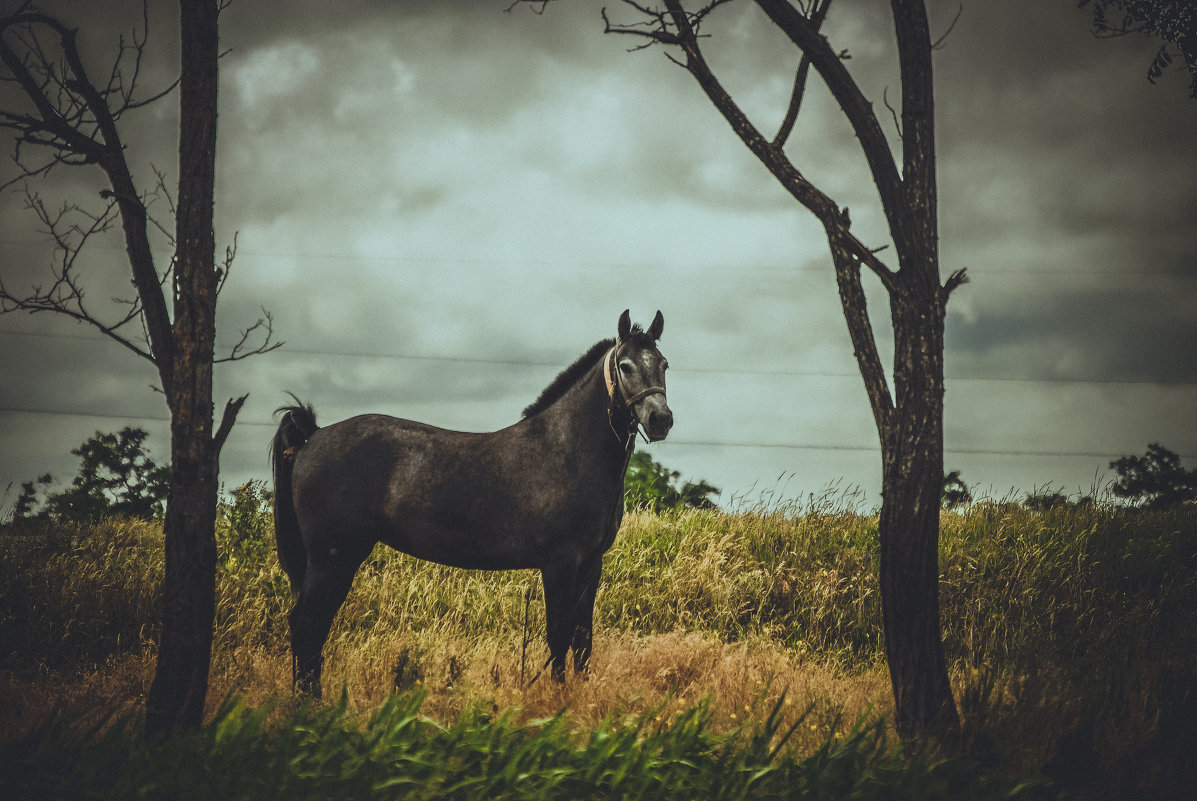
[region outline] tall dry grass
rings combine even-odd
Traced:
[[[884,719],[891,703],[881,644],[876,516],[833,504],[775,505],[729,512],[630,513],[606,560],[596,611],[596,649],[589,678],[560,685],[534,677],[546,658],[539,580],[532,572],[488,573],[446,569],[378,548],[361,570],[327,645],[326,693],[346,687],[352,711],[365,716],[395,690],[423,689],[425,713],[446,721],[471,709],[516,709],[527,720],[566,710],[579,728],[649,713],[667,718],[709,697],[711,725],[722,731],[763,715],[778,702],[803,747],[814,748],[865,714]],[[1180,744],[1194,741],[1197,610],[1197,509],[1154,511],[1104,505],[1033,511],[1015,504],[984,502],[941,518],[941,613],[954,686],[974,744],[995,760],[1014,761],[1068,781],[1126,788],[1186,768]],[[0,533],[0,728],[15,733],[45,717],[55,705],[94,710],[93,718],[136,708],[151,679],[162,556],[160,530],[151,524],[109,519],[91,529]],[[292,709],[286,625],[289,591],[268,539],[269,521],[258,487],[223,511],[210,711],[231,694],[256,706],[275,702],[278,715]]]

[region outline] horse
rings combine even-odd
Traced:
[[[599,341],[556,377],[513,425],[487,434],[454,431],[380,414],[363,414],[326,427],[317,427],[314,410],[292,395],[295,405],[279,407],[280,422],[270,446],[275,491],[274,504],[277,554],[292,587],[293,607],[289,615],[293,681],[296,691],[320,697],[323,647],[335,615],[349,592],[355,573],[377,542],[418,558],[458,568],[489,570],[538,569],[542,578],[551,677],[564,682],[568,655],[572,649],[575,672],[586,672],[592,649],[593,610],[603,556],[615,539],[624,511],[624,478],[638,431],[649,442],[664,440],[674,423],[664,390],[667,361],[657,347],[665,323],[659,310],[647,331],[631,322],[627,309],[618,319],[617,338]]]

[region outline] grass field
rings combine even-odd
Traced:
[[[215,645],[206,730],[172,744],[141,743],[134,724],[152,676],[162,553],[160,527],[139,521],[107,520],[95,526],[11,529],[0,533],[0,779],[34,797],[74,797],[71,787],[109,788],[94,797],[329,797],[530,798],[1005,797],[1180,798],[1197,782],[1191,751],[1197,732],[1197,509],[1139,510],[1100,504],[1035,512],[1011,503],[979,503],[941,518],[941,601],[945,643],[968,740],[963,755],[901,754],[887,722],[891,702],[881,646],[876,517],[828,502],[741,510],[629,515],[607,559],[596,609],[596,646],[590,677],[560,686],[536,675],[546,656],[539,578],[531,572],[483,573],[439,568],[379,548],[363,567],[329,638],[325,704],[306,708],[291,697],[286,628],[289,588],[273,554],[260,486],[252,485],[222,510]]]

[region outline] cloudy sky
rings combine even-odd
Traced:
[[[873,504],[881,484],[877,437],[841,315],[827,247],[819,227],[745,150],[690,78],[658,49],[627,53],[632,40],[604,35],[599,1],[561,0],[540,16],[498,0],[433,2],[237,0],[223,15],[217,198],[217,240],[237,244],[237,258],[219,308],[222,351],[267,308],[283,349],[217,369],[217,399],[251,393],[221,461],[227,487],[266,474],[272,411],[292,392],[315,406],[322,423],[373,410],[458,429],[489,430],[509,425],[559,370],[599,339],[613,335],[623,308],[644,324],[662,309],[675,429],[649,452],[661,463],[724,488],[724,502],[857,486]],[[942,270],[967,267],[973,281],[952,296],[947,325],[947,467],[992,498],[1047,487],[1078,494],[1109,478],[1108,461],[1156,442],[1197,460],[1197,107],[1179,70],[1151,86],[1145,73],[1159,45],[1143,39],[1096,40],[1073,0],[965,0],[958,22],[936,55]],[[78,468],[69,451],[95,432],[135,425],[149,429],[152,454],[167,458],[166,409],[151,366],[83,326],[56,317],[0,315],[0,491],[7,508],[23,482],[47,471],[66,481]],[[743,108],[771,135],[783,114],[798,55],[749,1],[722,8],[706,27],[709,59]],[[856,234],[875,247],[887,242],[875,193],[855,138],[823,88],[815,81],[789,150],[798,168],[851,212]],[[824,29],[898,142],[882,98],[899,95],[887,3],[840,0]],[[9,291],[46,281],[52,254],[18,190],[0,195],[0,269]],[[176,181],[177,99],[173,96],[126,119],[124,135],[137,180],[149,191],[155,164]],[[141,26],[139,1],[85,2],[44,3],[78,26],[94,74],[106,74],[118,34]],[[131,293],[119,239],[94,240],[85,257],[90,303],[104,317],[117,312],[106,300]],[[143,82],[148,93],[168,84],[177,62],[177,12],[171,3],[153,2]],[[102,184],[94,172],[62,170],[35,188],[50,202],[93,202]],[[933,31],[946,32],[961,5],[929,2]],[[867,287],[884,352],[888,318],[884,292]],[[633,18],[607,0],[613,20]]]

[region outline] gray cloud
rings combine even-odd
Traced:
[[[238,257],[219,312],[223,345],[268,308],[286,349],[217,369],[217,399],[252,393],[221,463],[228,483],[264,475],[270,413],[291,390],[315,404],[323,422],[374,409],[459,428],[488,429],[510,423],[560,369],[599,338],[610,336],[622,308],[644,322],[663,309],[677,429],[654,458],[737,492],[791,475],[788,491],[811,492],[840,477],[874,492],[878,481],[876,438],[843,323],[822,232],[742,147],[687,74],[654,49],[626,54],[630,40],[601,35],[600,2],[554,3],[544,15],[503,11],[505,2],[234,3],[224,14],[217,217],[218,240],[238,243]],[[1028,487],[1051,479],[1081,485],[1108,459],[1012,456],[1020,451],[1119,455],[1158,440],[1185,453],[1197,452],[1190,423],[1197,369],[1193,362],[1194,240],[1197,108],[1179,83],[1151,87],[1143,76],[1155,48],[1145,40],[1094,41],[1073,3],[969,4],[936,59],[943,271],[966,265],[975,279],[953,296],[947,329],[949,464],[971,482]],[[165,454],[161,397],[148,389],[153,370],[108,342],[0,336],[0,367],[19,378],[0,393],[3,406],[143,416]],[[797,56],[748,2],[720,8],[703,46],[744,108],[770,136],[784,109]],[[857,141],[824,90],[814,83],[789,149],[799,167],[852,213],[856,231],[875,246],[888,240]],[[835,9],[826,30],[877,109],[895,148],[901,145],[881,96],[897,102],[891,29],[882,4],[853,4]],[[0,486],[51,468],[96,428],[119,428],[126,420],[3,412]],[[34,281],[47,258],[18,195],[0,196],[0,262],[5,281]],[[151,180],[150,162],[174,173],[174,99],[136,115],[126,135],[139,181]],[[111,37],[139,19],[140,1],[62,4],[84,29],[87,52],[110,52]],[[147,86],[167,83],[174,70],[174,4],[152,4],[155,56],[147,65]],[[128,289],[118,242],[94,252],[88,290],[97,302]],[[81,333],[59,321],[4,317],[0,332]],[[61,170],[47,194],[94,197],[96,182]],[[887,301],[870,282],[870,309],[886,352]],[[933,30],[946,31],[959,4],[929,2]]]
[[[962,377],[1000,376],[1023,379],[1086,379],[1197,384],[1197,363],[1188,344],[1197,341],[1197,321],[1191,313],[1197,305],[1197,288],[1190,279],[1147,278],[1138,281],[1122,279],[1105,286],[1084,286],[1092,279],[1077,278],[1071,281],[1023,281],[1023,291],[1015,293],[1006,288],[1004,303],[980,310],[969,320],[952,320],[948,335],[953,373]]]

